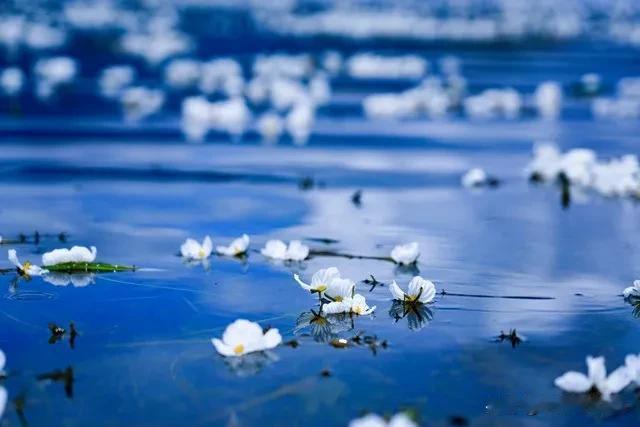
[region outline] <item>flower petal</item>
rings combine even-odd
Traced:
[[[228,357],[232,357],[237,355],[234,352],[232,347],[227,345],[220,340],[221,339],[213,338],[211,341],[217,352],[223,356]]]
[[[263,340],[263,349],[272,349],[278,346],[282,341],[282,337],[280,334],[278,329],[272,328],[267,331],[264,335]]]
[[[312,291],[312,287],[301,280],[298,274],[294,274],[294,280],[297,281],[300,286],[304,289],[308,291]]]
[[[405,294],[400,288],[397,284],[395,280],[390,284],[389,289],[394,300],[404,301],[405,297]]]
[[[610,393],[617,393],[624,389],[624,388],[628,386],[632,379],[629,370],[624,366],[622,366],[613,371],[606,379],[606,387]]]
[[[19,260],[17,256],[17,253],[15,249],[12,249],[8,250],[8,258],[11,263],[16,267],[20,269],[22,269],[22,265]]]
[[[607,376],[606,373],[605,361],[604,357],[597,357],[587,356],[586,361],[588,368],[588,376],[592,383],[596,385],[605,381]]]

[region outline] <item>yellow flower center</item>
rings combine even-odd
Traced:
[[[343,301],[343,297],[339,296],[338,296],[334,298],[334,301],[337,302],[341,302]]]
[[[354,313],[359,315],[363,313],[363,308],[360,306],[356,306],[352,308],[352,310]]]
[[[205,257],[205,253],[204,249],[200,249],[198,253],[200,258],[204,258]]]
[[[22,266],[21,270],[25,273],[28,271],[31,266],[31,263],[27,261]]]
[[[316,287],[316,291],[320,292],[324,292],[327,288],[327,286],[323,284],[321,284]]]
[[[233,350],[236,355],[239,355],[243,353],[244,351],[244,346],[245,345],[239,344],[233,348],[235,349]]]

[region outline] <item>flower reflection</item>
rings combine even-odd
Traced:
[[[397,322],[402,319],[407,319],[409,330],[419,330],[426,326],[433,318],[433,312],[428,307],[423,304],[418,304],[406,303],[402,301],[394,300],[389,311],[389,315]]]
[[[394,270],[395,275],[406,275],[417,276],[421,273],[416,263],[413,264],[406,265],[404,264],[397,264]]]
[[[77,288],[84,287],[94,283],[95,275],[93,274],[88,274],[84,273],[80,274],[74,274],[59,272],[51,272],[48,274],[43,276],[43,280],[55,286],[67,286],[70,284]]]
[[[234,374],[240,377],[248,377],[256,374],[266,367],[279,360],[279,358],[273,351],[262,351],[243,355],[242,357],[225,357],[225,363]]]
[[[310,310],[302,313],[297,318],[294,333],[298,335],[302,331],[308,331],[309,335],[316,341],[325,343],[335,339],[340,332],[351,330],[354,328],[353,317],[345,313],[340,314],[326,315],[319,311]]]

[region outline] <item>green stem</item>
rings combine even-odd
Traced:
[[[94,272],[98,273],[103,272],[114,272],[135,271],[135,266],[129,266],[117,265],[102,263],[71,262],[67,263],[64,263],[47,266],[42,267],[52,272],[78,273],[87,272]]]

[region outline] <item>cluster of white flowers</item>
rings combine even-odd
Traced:
[[[41,261],[42,267],[34,264],[28,261],[23,263],[19,260],[15,249],[8,249],[8,259],[21,273],[27,276],[39,276],[52,274],[46,269],[56,265],[70,263],[91,263],[95,261],[97,253],[96,247],[92,246],[90,248],[79,246],[75,246],[69,249],[63,248],[57,249],[44,253]]]
[[[304,261],[309,255],[310,248],[297,240],[292,240],[288,245],[284,242],[280,240],[269,240],[261,250],[262,255],[273,260],[290,261]],[[206,236],[201,243],[191,238],[186,239],[180,248],[180,252],[183,258],[189,261],[202,261],[208,259],[211,255],[213,251],[213,243],[210,236]],[[216,253],[223,256],[238,257],[247,253],[250,245],[250,237],[246,234],[245,234],[231,241],[228,246],[220,245],[216,247]]]
[[[534,145],[534,157],[526,169],[526,173],[532,178],[544,181],[554,181],[562,174],[571,184],[586,189],[591,189],[605,196],[638,196],[640,192],[640,169],[637,157],[633,155],[627,155],[605,161],[599,161],[594,151],[581,148],[570,150],[562,154],[553,143],[544,142]]]
[[[566,392],[575,393],[585,393],[594,390],[598,391],[603,401],[610,401],[612,395],[620,392],[633,382],[640,386],[640,355],[630,354],[625,359],[625,365],[621,366],[608,375],[606,370],[604,357],[597,357],[587,356],[586,361],[588,369],[587,375],[574,371],[570,371],[555,379],[554,383],[557,387]]]
[[[332,314],[349,313],[359,315],[367,315],[372,313],[377,307],[369,307],[364,296],[355,293],[356,283],[350,279],[342,278],[339,271],[336,267],[329,267],[329,268],[318,270],[312,277],[310,285],[300,279],[299,275],[294,274],[294,278],[302,288],[312,293],[317,293],[322,302],[326,302],[320,306],[324,314]]]

